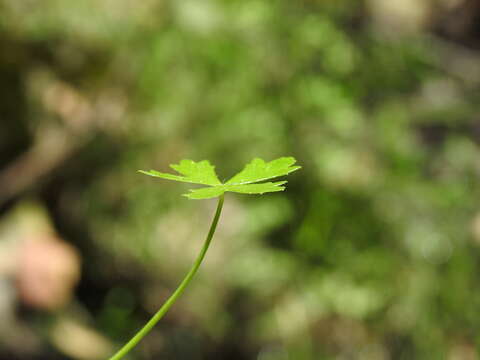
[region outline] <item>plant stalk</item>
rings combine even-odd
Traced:
[[[207,236],[199,254],[190,270],[175,291],[155,314],[146,324],[143,328],[138,331],[136,335],[131,338],[116,354],[109,358],[109,360],[118,360],[123,358],[127,354],[145,337],[176,301],[191,281],[201,264],[206,254],[216,229],[222,209],[224,200],[224,195],[222,194],[219,198],[215,214],[213,219]]]

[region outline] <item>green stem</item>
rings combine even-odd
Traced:
[[[121,359],[133,349],[150,331],[171,307],[182,293],[195,275],[203,260],[208,249],[216,229],[222,209],[224,200],[224,195],[222,194],[219,198],[215,214],[211,226],[203,246],[192,267],[188,273],[175,291],[157,312],[137,334],[130,339],[116,354],[112,356],[109,360],[117,360]]]

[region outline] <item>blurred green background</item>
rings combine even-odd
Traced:
[[[416,359],[474,360],[480,345],[480,155],[480,3],[475,0],[241,0],[75,0],[0,0],[0,360],[71,359],[85,360],[106,359],[156,311],[187,271],[204,239],[216,201],[193,201],[180,196],[188,187],[139,175],[136,169],[168,170],[168,164],[187,158],[214,162],[221,179],[228,178],[255,156],[270,160],[282,156],[294,156],[304,168],[290,176],[286,192],[260,196],[228,195],[216,238],[196,280],[175,306],[129,359],[362,360]]]

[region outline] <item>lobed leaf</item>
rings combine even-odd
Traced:
[[[269,192],[275,192],[282,191],[286,188],[282,185],[288,182],[286,181],[281,181],[277,182],[271,182],[256,184],[252,184],[230,185],[226,185],[226,191],[248,194],[261,194]]]
[[[297,161],[292,157],[283,157],[272,161],[266,162],[258,157],[254,159],[240,172],[227,181],[226,184],[247,184],[266,180],[289,174],[290,173],[302,167],[298,166],[291,166]]]
[[[164,179],[192,183],[214,186],[222,184],[215,173],[214,166],[211,165],[208,160],[197,162],[190,160],[183,160],[178,164],[173,164],[169,166],[184,176],[182,176],[166,173],[162,173],[154,170],[146,171],[138,171],[149,176],[164,178]]]
[[[183,160],[178,164],[169,165],[175,170],[183,176],[167,173],[163,173],[153,170],[140,172],[147,175],[171,180],[199,184],[209,186],[204,188],[190,190],[190,192],[183,195],[191,199],[205,199],[217,197],[226,192],[233,192],[247,194],[259,194],[282,191],[286,188],[283,186],[287,181],[256,183],[258,182],[281,176],[286,175],[300,168],[300,166],[292,166],[297,161],[292,157],[283,157],[269,162],[256,158],[246,165],[244,169],[224,184],[221,183],[216,174],[213,166],[206,160],[198,162],[190,160]]]
[[[247,194],[261,194],[269,192],[275,192],[282,191],[286,188],[282,185],[288,182],[286,181],[281,181],[277,182],[271,182],[256,184],[227,185],[222,185],[190,190],[191,192],[183,195],[191,199],[205,199],[217,197],[226,192],[233,192]]]
[[[205,187],[206,188],[192,189],[191,188],[190,193],[184,194],[182,194],[190,199],[205,199],[217,197],[221,195],[225,192],[225,189],[223,185],[219,185],[221,186]]]

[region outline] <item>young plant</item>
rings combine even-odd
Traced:
[[[178,164],[169,165],[181,175],[163,173],[153,170],[139,172],[151,176],[171,180],[196,184],[206,185],[206,187],[195,189],[184,195],[190,199],[205,199],[218,197],[217,208],[205,241],[192,267],[178,287],[157,312],[138,333],[129,340],[110,360],[117,360],[121,359],[138,344],[141,339],[148,334],[151,330],[181,295],[196,273],[204,258],[215,232],[223,206],[225,192],[233,192],[247,194],[261,194],[282,191],[286,188],[282,186],[288,181],[266,182],[264,181],[283,176],[301,168],[294,165],[296,161],[293,157],[283,157],[269,162],[256,158],[246,165],[243,170],[224,183],[219,180],[212,165],[206,160],[198,162],[190,160],[183,160]]]

